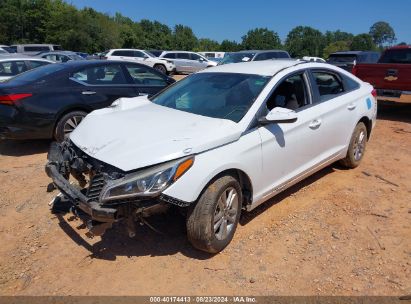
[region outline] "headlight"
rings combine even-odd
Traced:
[[[194,164],[194,157],[189,157],[165,163],[136,173],[130,174],[121,179],[120,180],[108,185],[103,191],[101,195],[101,200],[104,202],[114,200],[131,198],[141,196],[154,196],[159,194],[180,177]]]

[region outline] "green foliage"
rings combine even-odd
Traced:
[[[250,30],[247,34],[242,37],[242,44],[243,48],[248,50],[255,49],[263,50],[266,49],[277,49],[281,48],[281,41],[277,33],[273,31],[271,31],[266,28],[255,28],[257,29]]]
[[[91,8],[78,9],[66,0],[0,0],[0,44],[30,43],[47,43],[60,44],[65,49],[76,51],[85,51],[91,53],[103,51],[112,48],[135,48],[169,50],[174,49],[183,50],[235,52],[244,49],[282,49],[281,41],[277,33],[266,28],[258,28],[250,30],[243,36],[240,44],[235,41],[223,40],[220,45],[217,41],[205,38],[198,40],[191,28],[180,24],[172,28],[157,21],[152,21],[144,19],[136,22],[118,13],[112,16],[98,12]],[[290,31],[285,42],[285,47],[293,57],[312,56],[326,56],[333,51],[350,49],[355,50],[372,50],[376,48],[376,43],[381,49],[384,45],[395,43],[395,32],[388,23],[380,21],[374,24],[370,29],[370,34],[362,34],[355,36],[353,34],[341,31],[326,31],[324,35],[319,31],[310,27],[298,26]]]
[[[391,44],[395,42],[396,38],[395,33],[393,29],[389,24],[389,23],[382,21],[380,21],[373,24],[370,29],[369,34],[372,36],[374,43],[381,47],[385,44]]]
[[[323,53],[324,58],[328,58],[330,54],[340,51],[346,51],[350,49],[350,46],[348,41],[334,41],[336,42],[332,42],[325,47]]]
[[[355,51],[359,51],[376,50],[377,48],[372,39],[371,35],[364,33],[365,34],[360,34],[355,36],[352,41],[351,46],[351,50]]]
[[[287,36],[285,43],[286,48],[292,57],[315,56],[322,57],[324,48],[326,44],[326,40],[323,34],[319,31],[313,28],[305,26],[298,26],[291,30]]]
[[[233,52],[238,51],[242,49],[241,44],[240,46],[237,42],[228,40],[223,40],[221,43],[220,47],[220,51],[227,52]]]

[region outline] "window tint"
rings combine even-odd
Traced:
[[[50,49],[50,47],[48,46],[25,46],[24,49],[25,52],[34,52],[49,51]]]
[[[176,56],[176,58],[181,59],[188,59],[189,61],[190,57],[190,54],[188,53],[177,53]]]
[[[289,54],[286,52],[276,52],[275,54],[276,58],[290,58]]]
[[[198,55],[194,53],[189,54],[191,55],[191,60],[199,60],[203,58]]]
[[[8,62],[1,62],[0,65],[0,76],[14,76],[19,74],[27,70],[26,66],[24,61],[10,61]]]
[[[405,49],[392,49],[387,51],[382,55],[380,61],[379,59],[379,63],[405,63],[410,64],[411,62],[411,48],[407,48]]]
[[[296,74],[282,81],[270,96],[267,101],[266,104],[268,110],[271,110],[276,107],[281,107],[290,109],[295,110],[308,104],[306,91],[304,79],[303,74]]]
[[[67,61],[71,60],[68,56],[64,55],[56,54],[49,54],[41,57],[49,60],[61,63],[67,62]]]
[[[343,86],[341,82],[338,77],[334,74],[329,73],[325,72],[313,72],[313,76],[319,92],[320,97],[320,101],[322,101],[330,99],[344,92]]]
[[[350,77],[345,75],[340,75],[343,80],[344,84],[344,87],[345,91],[352,91],[358,89],[360,86],[360,84],[356,81]]]
[[[152,86],[166,86],[167,84],[164,78],[154,73],[147,68],[136,65],[130,64],[126,64],[126,67],[130,75],[135,83],[138,84]]]
[[[45,66],[44,66],[37,69],[31,70],[25,73],[19,75],[12,79],[16,81],[27,82],[31,82],[38,81],[45,77],[49,75],[57,72],[64,69],[64,65],[58,64],[50,64]]]
[[[142,58],[146,56],[143,52],[139,51],[134,51],[134,55],[132,56],[137,57],[141,57]]]
[[[49,63],[50,62],[38,61],[29,61],[29,63],[31,67],[31,69],[33,69],[44,65],[48,65]]]
[[[128,83],[124,75],[120,65],[107,65],[105,66],[100,66],[87,68],[74,73],[72,77],[77,80],[93,85],[111,85],[124,84],[128,84]]]
[[[255,57],[254,61],[261,61],[266,60],[266,53],[261,53],[263,54],[259,54]]]
[[[112,54],[112,56],[117,56],[130,57],[134,57],[134,53],[133,51],[119,50],[118,51],[114,51]]]
[[[176,58],[176,54],[174,53],[168,53],[164,55],[163,58],[175,59]]]
[[[228,119],[237,122],[245,115],[259,94],[271,77],[267,76],[233,73],[197,73],[178,82],[152,99],[154,103],[170,108],[204,116],[223,119]]]
[[[251,60],[254,57],[255,53],[246,53],[243,52],[239,53],[226,53],[224,57],[221,61],[220,64],[225,64],[243,62],[247,62]]]
[[[348,54],[349,55],[343,54],[334,54],[330,55],[330,56],[328,60],[329,62],[344,63],[354,62],[357,58],[357,56],[356,55],[352,55]]]

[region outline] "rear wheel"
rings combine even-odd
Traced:
[[[80,123],[88,113],[81,111],[74,111],[64,115],[58,122],[55,129],[55,139],[59,142],[61,142],[68,138],[68,137]]]
[[[350,142],[346,157],[340,161],[342,165],[348,168],[353,168],[357,167],[360,163],[364,155],[367,142],[367,128],[363,122],[359,122],[353,132]]]
[[[238,182],[234,177],[228,175],[219,178],[209,185],[200,198],[194,207],[189,210],[187,220],[187,232],[188,238],[192,245],[198,249],[211,253],[216,253],[222,251],[231,241],[236,230],[241,212],[242,202],[242,194],[240,186]]]
[[[167,74],[167,71],[164,65],[160,64],[156,64],[155,66],[154,64],[154,69],[155,69],[164,74]]]

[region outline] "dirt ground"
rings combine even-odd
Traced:
[[[128,239],[121,226],[109,231],[103,237],[87,238],[80,222],[69,215],[57,216],[50,213],[48,203],[56,193],[46,193],[46,187],[50,181],[44,172],[44,167],[49,141],[0,142],[0,295],[251,295],[411,295],[411,105],[390,106],[380,106],[378,123],[367,149],[365,158],[360,167],[354,170],[345,170],[337,165],[328,167],[253,211],[243,216],[231,245],[221,253],[213,256],[201,253],[192,248],[186,239],[184,219],[179,215],[172,213],[152,219],[150,223],[166,234],[160,235],[145,227],[139,227],[136,239]]]

